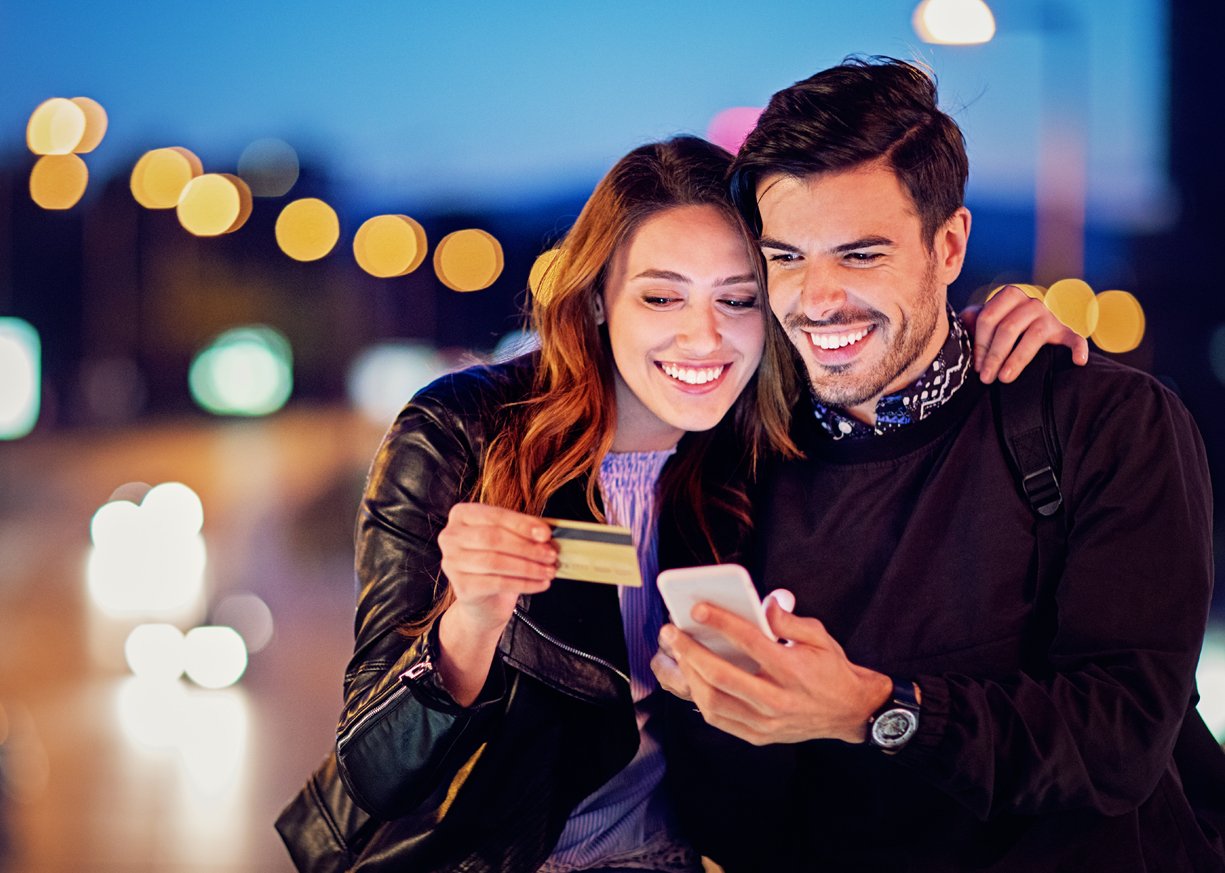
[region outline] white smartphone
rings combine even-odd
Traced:
[[[755,625],[769,640],[778,640],[768,623],[761,600],[746,569],[738,564],[720,564],[665,570],[658,575],[657,586],[674,624],[717,655],[749,672],[758,672],[757,662],[737,648],[718,631],[693,621],[690,610],[699,602],[705,601],[734,613]]]

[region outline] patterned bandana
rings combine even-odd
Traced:
[[[971,337],[950,306],[948,310],[949,335],[940,351],[930,365],[916,381],[899,392],[882,397],[876,405],[876,423],[874,427],[847,415],[837,408],[825,405],[814,397],[815,416],[826,432],[835,440],[847,437],[857,439],[894,432],[926,417],[947,402],[964,383],[973,361],[973,345]]]

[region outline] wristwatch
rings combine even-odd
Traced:
[[[912,681],[894,679],[892,696],[868,719],[867,743],[887,754],[895,754],[907,745],[918,730],[920,706],[917,698],[915,685]]]

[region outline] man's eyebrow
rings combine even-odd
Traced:
[[[883,246],[894,246],[895,244],[891,239],[881,236],[869,236],[833,247],[832,252],[836,254],[841,254],[864,248]]]
[[[769,248],[792,253],[799,253],[800,250],[795,246],[768,236],[762,236],[759,240],[759,246],[762,248]]]
[[[632,277],[631,281],[642,279],[652,279],[690,284],[692,280],[688,277],[674,271],[649,268]],[[715,282],[715,286],[726,286],[750,283],[755,284],[758,279],[751,273],[748,273],[722,278]]]

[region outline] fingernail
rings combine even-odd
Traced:
[[[696,604],[691,611],[692,618],[696,621],[704,623],[709,617],[709,609],[704,603]]]
[[[676,639],[677,629],[672,625],[669,624],[662,627],[660,633],[660,638],[661,642],[670,644]]]
[[[1002,381],[1009,381],[1013,378],[1014,372],[1012,368],[1005,368],[999,374]]]
[[[533,530],[533,536],[536,541],[541,542],[548,542],[551,538],[551,530],[547,528],[538,527]]]

